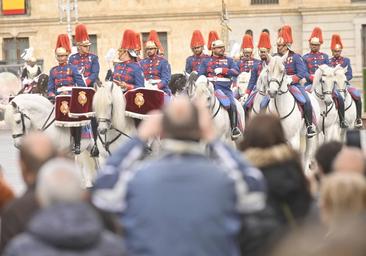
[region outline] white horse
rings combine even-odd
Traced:
[[[217,133],[221,135],[220,138],[227,143],[231,145],[236,146],[234,142],[231,138],[231,130],[230,121],[229,117],[228,112],[220,103],[216,96],[215,97],[214,87],[212,83],[208,81],[207,77],[201,76],[193,83],[188,83],[187,86],[188,95],[191,99],[198,98],[202,98],[207,100],[207,104],[212,114]],[[244,111],[238,100],[235,100],[236,106],[238,113],[238,118],[244,129],[245,120]],[[241,141],[242,137],[235,141]]]
[[[15,147],[19,147],[21,138],[28,132],[38,130],[45,131],[50,137],[58,150],[67,153],[71,152],[72,143],[70,129],[68,128],[56,126],[54,123],[55,115],[55,109],[52,103],[46,98],[38,94],[20,94],[13,99],[5,108],[5,121],[11,129]],[[91,159],[87,150],[91,149],[93,143],[92,139],[81,139],[81,154],[75,158],[81,165],[83,172],[83,177],[85,186],[91,186],[95,173],[97,163],[92,159]]]
[[[312,93],[314,97],[317,101],[319,105],[321,113],[321,118],[318,123],[318,130],[320,130],[319,137],[319,141],[324,142],[332,140],[340,140],[340,128],[338,114],[335,104],[332,98],[332,93],[334,88],[335,78],[334,73],[334,68],[330,67],[327,65],[323,64],[315,71],[312,87]]]
[[[279,116],[287,139],[295,149],[301,150],[301,138],[305,137],[305,144],[303,148],[304,157],[303,159],[305,170],[308,170],[310,162],[314,149],[314,145],[316,141],[316,135],[312,138],[308,138],[304,135],[306,134],[306,129],[302,115],[302,113],[298,107],[295,99],[289,90],[289,80],[286,74],[284,63],[288,56],[286,55],[282,57],[276,56],[272,57],[268,65],[268,93],[271,98],[268,107],[268,111]],[[320,114],[319,105],[312,95],[309,95],[317,120],[319,120]]]
[[[347,67],[344,68],[339,65],[337,65],[334,69],[336,85],[336,89],[341,95],[344,100],[345,112],[345,120],[349,125],[349,129],[353,129],[355,127],[355,123],[357,116],[357,112],[356,105],[350,94],[347,89],[347,86],[348,82],[346,77]],[[342,141],[345,141],[345,135],[346,129],[341,129],[341,137]]]
[[[125,112],[126,105],[125,98],[121,89],[112,82],[107,82],[96,88],[97,89],[93,99],[93,106],[98,124],[99,138],[106,152],[110,154],[117,148],[120,143],[130,138],[136,134],[136,127],[133,119],[129,117],[126,117]],[[107,155],[103,155],[103,157],[107,157]]]
[[[232,90],[234,95],[238,95],[239,97],[239,101],[242,105],[246,100],[248,95],[246,95],[246,91],[248,86],[251,75],[251,72],[243,72],[238,75],[237,80],[236,86],[232,86]]]

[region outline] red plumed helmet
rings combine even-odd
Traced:
[[[69,38],[67,34],[60,34],[57,39],[55,51],[56,55],[67,55],[71,53],[71,47]]]
[[[200,30],[195,30],[192,35],[190,46],[192,48],[204,46],[205,43],[204,40],[203,36]]]
[[[77,45],[87,46],[91,44],[87,30],[85,25],[84,24],[80,24],[75,27],[75,40]]]
[[[292,34],[292,30],[290,26],[288,25],[284,25],[281,29],[279,33],[279,37],[277,43],[283,43],[287,45],[291,45],[293,42]]]
[[[212,43],[217,40],[219,40],[219,37],[216,31],[211,31],[209,32],[208,41],[208,45],[207,43],[208,50],[212,50]]]
[[[127,29],[124,31],[123,38],[121,44],[121,49],[131,50],[135,50],[138,46],[137,45],[136,38],[136,34],[133,30],[129,29]]]
[[[259,41],[258,44],[258,48],[260,49],[264,48],[267,49],[271,49],[271,45],[270,38],[269,34],[265,32],[262,32],[260,35]]]
[[[140,33],[136,33],[135,37],[136,39],[136,49],[134,50],[140,51],[142,47],[141,42],[141,40]]]
[[[310,35],[309,42],[312,44],[322,44],[323,42],[322,30],[318,27],[315,27],[312,32],[311,37]]]
[[[333,34],[331,40],[331,50],[339,50],[343,49],[343,46],[340,35],[338,34]]]
[[[151,30],[149,35],[148,40],[146,43],[146,47],[152,47],[154,43],[155,45],[155,47],[159,49],[160,53],[163,53],[164,51],[164,50],[159,39],[157,31],[153,30]]]
[[[242,49],[246,51],[252,51],[254,47],[253,44],[253,40],[251,35],[247,34],[246,34],[243,36],[241,48]]]

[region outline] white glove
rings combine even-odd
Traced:
[[[223,73],[222,72],[222,68],[215,68],[214,71],[216,75]]]
[[[30,84],[32,80],[28,79],[29,78],[24,78],[24,80],[22,82],[23,86],[29,85]]]
[[[287,85],[290,85],[293,81],[292,80],[292,76],[286,76]]]

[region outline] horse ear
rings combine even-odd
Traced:
[[[348,69],[348,66],[345,66],[343,69],[344,73],[347,73]]]
[[[18,107],[16,103],[17,102],[11,101],[11,105],[14,106],[12,107],[16,109]]]
[[[272,58],[271,54],[267,53],[267,58],[269,63],[270,62]],[[265,60],[264,62],[267,67],[267,64]]]

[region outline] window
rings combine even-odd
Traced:
[[[273,4],[279,4],[279,0],[251,0],[251,5],[258,5]]]
[[[97,36],[95,35],[89,35],[90,42],[93,43],[90,46],[90,53],[92,53],[96,55],[98,55],[97,52],[98,52],[97,49]],[[73,35],[73,45],[77,46],[76,45],[75,40]]]
[[[5,15],[22,15],[27,14],[27,9],[28,5],[27,4],[27,0],[1,0],[1,6],[2,14]]]
[[[352,3],[356,2],[360,2],[363,3],[361,2],[366,3],[366,0],[351,0]]]
[[[24,51],[25,49],[29,48],[29,38],[26,37],[22,38],[18,37],[20,38],[4,38],[3,41],[3,52],[4,60],[5,60],[7,64],[19,64],[23,62],[21,55]]]
[[[161,43],[164,50],[164,56],[167,60],[168,58],[168,45],[167,36],[167,32],[158,32],[159,39]],[[142,45],[144,56],[145,58],[145,49],[144,51],[145,44],[148,38],[149,34],[150,33],[142,33]]]

